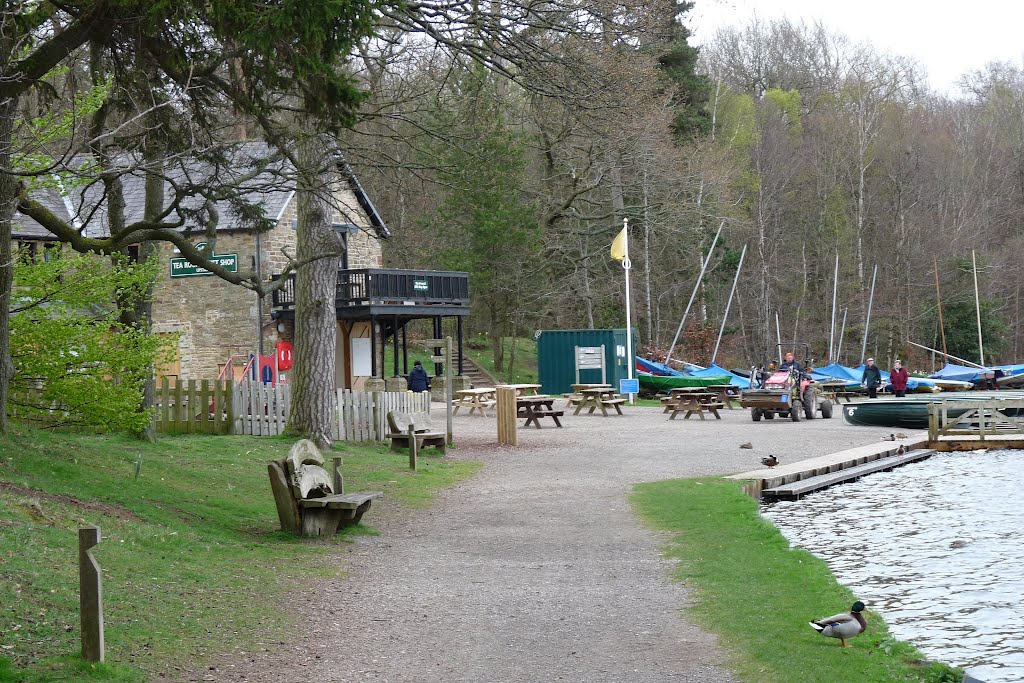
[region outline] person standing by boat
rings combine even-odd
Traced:
[[[894,363],[893,367],[890,371],[890,381],[893,387],[893,392],[896,397],[905,397],[909,379],[908,371],[901,366],[901,362],[898,358]]]
[[[873,358],[868,358],[862,376],[862,386],[866,387],[868,391],[868,398],[877,398],[877,389],[881,382],[881,371],[875,364]]]

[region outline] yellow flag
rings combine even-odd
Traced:
[[[627,231],[625,226],[614,239],[611,245],[610,254],[612,258],[619,261],[623,261],[626,257],[626,249]]]

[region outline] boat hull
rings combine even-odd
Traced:
[[[701,387],[730,384],[732,377],[727,375],[704,377],[681,376],[683,377],[669,376],[640,375],[638,379],[642,389],[655,393],[661,392],[668,393],[674,388],[691,387]]]
[[[947,412],[950,417],[958,417],[968,410],[955,407],[957,399],[973,401],[984,400],[1018,399],[1023,396],[1020,392],[959,392],[939,394],[929,397],[867,400],[842,405],[844,421],[854,425],[894,427],[909,429],[928,429],[928,404],[948,399]],[[1019,411],[1014,409],[1006,414],[1015,414]]]

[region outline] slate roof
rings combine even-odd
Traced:
[[[294,198],[295,180],[291,165],[285,160],[271,162],[259,173],[253,173],[265,162],[269,147],[262,143],[251,142],[238,145],[232,152],[229,162],[218,169],[212,163],[190,160],[165,168],[165,196],[169,202],[175,195],[174,186],[200,186],[216,175],[226,178],[222,186],[237,182],[241,188],[232,196],[211,197],[218,231],[254,230],[258,222],[251,206],[261,207],[264,217],[276,222]],[[109,235],[106,197],[102,183],[97,181],[79,186],[66,187],[63,194],[56,188],[42,188],[32,192],[32,196],[60,218],[74,224],[88,237],[104,237]],[[145,201],[145,178],[142,170],[126,156],[122,179],[126,221],[130,224],[143,218]],[[348,165],[340,161],[339,172],[352,191],[378,237],[388,238],[390,231]],[[204,209],[208,198],[195,193],[181,202],[185,228],[202,232],[211,214]],[[52,233],[26,215],[15,213],[13,237],[17,239],[53,239]],[[166,220],[177,221],[179,216],[172,214]],[[89,178],[89,173],[82,171],[82,180]]]

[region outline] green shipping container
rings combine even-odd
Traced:
[[[536,335],[538,350],[539,380],[542,385],[541,393],[556,395],[572,392],[572,383],[608,383],[618,390],[619,379],[627,379],[629,367],[635,367],[637,335],[633,333],[632,355],[627,361],[626,329],[607,329],[603,330],[541,330]]]

